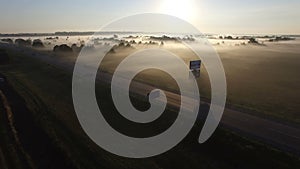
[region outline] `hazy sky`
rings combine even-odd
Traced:
[[[210,33],[253,33],[262,34],[266,33],[271,34],[277,33],[282,34],[300,34],[300,0],[202,0],[104,0],[53,0],[49,1],[41,0],[0,0],[0,33],[35,32],[75,31],[98,30],[101,26],[119,18],[130,15],[147,12],[159,12],[174,15],[188,21],[198,28],[201,32]]]

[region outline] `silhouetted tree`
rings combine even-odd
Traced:
[[[254,38],[252,37],[250,38],[248,43],[257,44],[259,44],[257,40]]]
[[[14,43],[13,42],[13,40],[9,38],[5,39],[1,39],[1,41],[6,42],[10,44]]]
[[[65,44],[61,44],[63,45],[56,45],[53,49],[54,52],[72,52],[73,51],[72,48]]]
[[[229,36],[225,37],[225,39],[233,39],[233,37],[232,36]]]
[[[43,42],[39,39],[35,39],[32,44],[33,47],[44,47],[44,46]]]
[[[26,40],[22,39],[16,39],[15,41],[15,45],[16,44],[20,46],[31,46],[31,40],[29,39]]]

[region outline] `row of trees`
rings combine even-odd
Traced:
[[[31,39],[24,40],[24,39],[19,38],[14,41],[12,39],[8,38],[6,39],[1,39],[1,41],[11,44],[15,43],[16,45],[23,46],[27,46],[40,47],[44,47],[44,46],[43,42],[39,39],[36,39],[32,41]]]
[[[63,45],[58,45],[54,46],[53,51],[56,52],[73,52],[77,53],[81,51],[81,50],[84,46],[83,44],[80,46],[79,47],[75,44],[74,43],[71,47],[66,44],[61,44]]]

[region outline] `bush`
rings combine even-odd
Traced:
[[[56,45],[53,49],[54,52],[72,52],[73,51],[72,48],[65,44],[61,44],[63,45]]]
[[[10,44],[13,44],[13,40],[9,38],[5,39],[1,39],[1,41],[6,42]]]
[[[79,53],[84,46],[82,43],[82,45],[78,47],[77,44],[72,44],[71,48],[74,53]]]
[[[260,44],[259,43],[256,39],[252,37],[252,38],[249,39],[248,43],[256,44]]]
[[[32,46],[35,47],[44,47],[44,46],[43,42],[39,39],[35,39],[33,42]]]
[[[228,39],[232,40],[234,38],[231,36],[224,36],[226,37],[223,39]]]
[[[31,46],[31,40],[30,39],[26,40],[22,39],[16,39],[15,41],[15,45],[16,44],[20,46]]]

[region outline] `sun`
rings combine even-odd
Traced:
[[[159,12],[170,15],[178,17],[182,19],[190,21],[193,20],[196,14],[197,10],[196,11],[196,6],[194,2],[194,0],[164,0],[161,4],[159,8]]]

